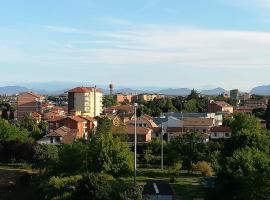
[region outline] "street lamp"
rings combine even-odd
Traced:
[[[134,103],[134,109],[135,111],[134,116],[135,114],[134,123],[134,191],[136,187],[136,183],[137,169],[137,113],[138,103]]]
[[[163,121],[162,123],[161,138],[161,170],[165,169],[164,168],[164,163],[163,156],[164,158],[163,153],[163,144],[164,132]]]

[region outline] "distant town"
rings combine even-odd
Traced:
[[[98,171],[120,177],[126,175],[136,178],[136,174],[132,176],[132,172],[145,173],[158,173],[150,169],[169,170],[164,183],[160,182],[155,183],[161,191],[164,186],[164,194],[168,199],[189,195],[173,186],[179,175],[187,170],[190,177],[196,176],[198,194],[194,193],[194,197],[206,197],[209,190],[220,187],[215,181],[225,163],[221,159],[226,155],[234,156],[232,147],[237,151],[238,147],[233,145],[249,145],[251,132],[266,132],[270,127],[270,113],[269,96],[254,95],[235,89],[215,95],[204,95],[195,90],[191,90],[189,94],[182,96],[153,93],[115,93],[115,85],[111,83],[108,87],[109,94],[105,94],[101,88],[79,86],[68,90],[61,94],[53,95],[42,95],[30,91],[0,96],[0,147],[1,162],[14,166],[22,164],[33,170],[30,174],[25,172],[21,179],[31,185],[44,176],[48,176],[45,180],[46,187],[53,191],[50,198],[54,199],[55,195],[65,195],[53,190],[56,185],[50,185],[55,176],[50,177],[50,173],[57,175],[64,174],[80,174],[86,170]],[[151,192],[153,183],[148,181],[143,184],[138,181],[143,188],[141,192],[142,198],[155,198],[157,192]],[[16,195],[16,181],[9,177],[10,181],[3,184]],[[35,189],[45,195],[41,185]],[[136,158],[135,166],[132,160],[132,153]],[[68,195],[74,195],[77,193],[68,190]],[[35,173],[39,174],[38,178],[31,178]],[[162,179],[156,174],[153,179]],[[200,184],[198,180],[203,180],[204,186]],[[119,160],[110,160],[115,156]],[[135,178],[134,185],[138,184]],[[125,154],[121,158],[121,152]],[[216,195],[212,191],[210,195]],[[103,151],[108,151],[105,155]],[[84,159],[84,155],[89,158]],[[270,138],[269,134],[265,137]]]

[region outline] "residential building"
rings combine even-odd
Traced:
[[[229,104],[223,101],[218,101],[210,100],[208,103],[208,112],[212,113],[223,112],[233,113],[233,106],[232,106]]]
[[[84,116],[70,116],[66,117],[61,117],[50,119],[48,121],[49,125],[49,129],[50,131],[55,130],[63,126],[68,127],[68,128],[77,130],[78,132],[76,136],[78,138],[83,138],[87,139],[95,130],[97,126],[97,122],[95,118]]]
[[[114,115],[119,113],[120,111],[121,113],[121,115],[127,116],[131,116],[133,115],[135,111],[134,106],[130,105],[118,105],[116,106],[112,106],[108,108],[105,108],[103,113],[106,115],[110,115],[112,114]]]
[[[136,131],[137,133],[137,142],[140,143],[146,143],[150,142],[152,138],[152,134],[153,130],[149,128],[143,127],[137,127]],[[127,125],[126,128],[127,128],[128,142],[133,143],[134,143],[134,142],[135,134],[134,136],[135,130],[135,126],[131,125]]]
[[[32,112],[36,112],[41,113],[42,109],[42,102],[44,101],[44,97],[40,95],[30,92],[26,92],[18,95],[17,102],[17,117],[19,120],[23,118],[28,114]]]
[[[72,89],[68,91],[68,111],[69,115],[81,116],[85,116],[94,117],[99,116],[102,112],[103,107],[102,103],[103,99],[103,94],[101,90],[99,89],[87,87],[78,87]]]
[[[246,101],[245,100],[244,106],[251,109],[259,108],[266,109],[268,104],[268,100],[267,98],[263,98],[261,99],[250,99]]]
[[[231,137],[231,132],[232,132],[230,128],[229,127],[225,127],[219,126],[221,127],[212,127],[210,131],[210,139],[214,140],[221,139],[227,139]]]
[[[241,92],[239,98],[241,101],[245,101],[251,98],[251,94],[246,92],[242,93]]]
[[[230,98],[233,99],[238,100],[239,98],[239,96],[240,94],[238,89],[232,89],[234,90],[230,90]]]
[[[120,94],[116,94],[115,97],[117,103],[131,103],[132,101],[132,97],[135,96],[131,94],[127,94],[119,93]]]
[[[56,144],[54,145],[61,144],[70,144],[74,142],[76,140],[78,132],[76,129],[71,129],[67,127],[63,126],[55,130],[53,130],[48,134],[44,137],[38,141],[37,142],[37,143],[42,144]]]
[[[140,94],[136,96],[134,96],[132,97],[132,101],[135,102],[139,100],[144,101],[150,101],[156,99],[161,99],[165,98],[165,95],[161,94],[148,94],[144,93],[146,94]]]

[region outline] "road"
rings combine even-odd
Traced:
[[[144,186],[143,195],[149,196],[151,200],[171,200],[173,196],[173,192],[170,186],[167,182],[163,181],[159,181],[151,180],[153,181],[148,181],[146,185]]]

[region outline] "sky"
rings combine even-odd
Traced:
[[[219,86],[227,89],[238,88],[242,90],[248,90],[255,86],[270,84],[270,0],[147,0],[48,0],[44,1],[28,0],[0,0],[0,86],[32,82],[69,81],[96,84],[108,84],[112,81],[116,86],[154,87],[187,88],[213,88]]]

